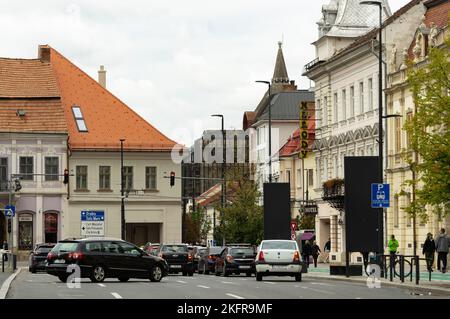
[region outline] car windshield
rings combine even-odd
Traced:
[[[232,248],[230,251],[230,255],[235,256],[253,256],[255,253],[253,249],[254,248]]]
[[[201,248],[197,250],[197,254],[201,256],[204,255],[205,251],[206,253],[206,248]]]
[[[50,252],[53,248],[55,246],[40,246],[36,248],[36,253],[46,253]]]
[[[267,242],[263,242],[262,247],[263,250],[274,249],[281,249],[292,250],[296,250],[296,247],[295,242],[283,241],[269,241]]]
[[[59,242],[52,250],[52,251],[57,252],[71,252],[76,251],[78,247],[78,243],[76,242]]]
[[[188,251],[188,247],[184,245],[164,245],[162,249],[163,252],[178,253],[183,253]]]

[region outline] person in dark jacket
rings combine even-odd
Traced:
[[[434,257],[436,249],[435,240],[434,242],[433,235],[429,232],[425,241],[423,245],[423,249],[422,253],[425,255],[427,266],[428,271],[432,272],[433,271],[432,266],[434,262]]]
[[[312,255],[314,262],[314,267],[317,268],[317,263],[318,257],[321,251],[319,246],[317,244],[315,240],[311,248]]]
[[[443,227],[440,231],[440,234],[436,237],[435,242],[436,246],[436,250],[438,253],[438,258],[437,262],[438,266],[438,270],[441,270],[443,274],[444,273],[446,272],[447,264],[447,257],[450,245],[450,237],[447,236],[446,231]],[[441,260],[442,262],[442,269],[441,266]]]
[[[312,254],[312,247],[309,241],[306,241],[304,246],[303,249],[303,257],[305,262],[307,266],[308,268],[309,266],[309,256],[313,255]]]

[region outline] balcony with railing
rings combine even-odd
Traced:
[[[308,63],[304,66],[303,73],[309,72],[311,70],[321,64],[325,62],[326,61],[320,60],[317,58]]]

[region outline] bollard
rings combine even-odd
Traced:
[[[13,273],[17,268],[17,255],[15,254],[12,255],[12,259],[13,263],[12,262],[13,269]]]
[[[414,256],[416,269],[416,285],[419,285],[420,275],[420,271],[419,256]]]
[[[400,255],[400,260],[399,258],[400,266],[400,279],[403,284],[404,282],[404,256],[402,255]]]
[[[390,256],[390,280],[392,283],[393,279],[394,264],[395,260],[394,258],[391,254]]]

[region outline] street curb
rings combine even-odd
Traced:
[[[8,277],[2,285],[0,289],[0,299],[6,299],[7,294],[9,289],[12,282],[22,269],[23,268],[18,268],[15,272]]]
[[[450,294],[450,288],[434,287],[435,286],[423,285],[413,285],[404,283],[400,283],[387,281],[388,282],[382,281],[381,280],[381,285],[385,285],[394,286],[402,288],[426,290],[432,290],[441,292],[445,292],[449,294]],[[309,278],[329,280],[340,281],[358,282],[365,283],[367,282],[367,279],[352,278],[330,277],[313,275],[310,273],[306,274],[304,274],[304,278]]]

